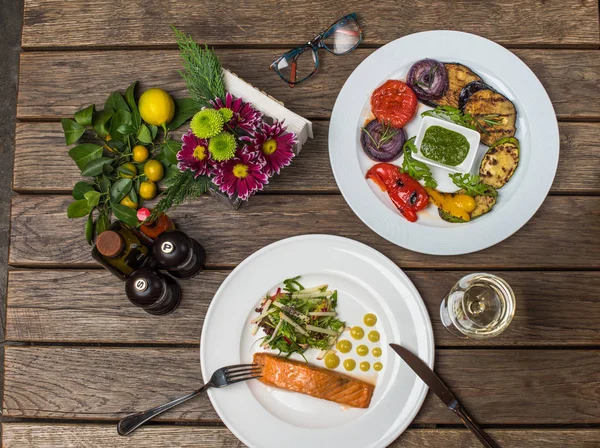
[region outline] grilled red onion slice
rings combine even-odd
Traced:
[[[372,120],[365,128],[361,129],[361,134],[360,139],[361,145],[364,151],[369,158],[375,161],[382,162],[389,162],[398,158],[401,154],[403,150],[403,146],[406,140],[406,134],[404,129],[397,129],[388,125],[382,124],[376,120]]]
[[[424,101],[429,101],[441,98],[449,87],[447,71],[441,62],[431,59],[423,59],[413,64],[408,73],[407,78],[407,83],[415,92],[419,100]]]

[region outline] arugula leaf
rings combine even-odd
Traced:
[[[432,175],[430,168],[424,163],[416,160],[412,157],[412,153],[418,151],[414,143],[416,137],[412,137],[411,139],[407,140],[403,147],[404,153],[404,158],[402,164],[401,171],[407,174],[417,180],[424,180],[425,186],[432,188],[436,188],[438,184]]]
[[[462,126],[475,130],[477,130],[477,126],[475,121],[471,115],[463,112],[459,109],[451,106],[440,106],[435,109],[426,111],[421,113],[421,117],[430,116],[455,123]]]
[[[456,186],[464,190],[467,195],[472,196],[488,196],[497,197],[497,192],[495,188],[481,182],[480,176],[476,175],[456,173],[450,173],[449,176]]]

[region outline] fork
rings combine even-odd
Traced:
[[[118,433],[122,436],[129,435],[139,427],[150,420],[166,411],[195,397],[210,388],[221,388],[232,384],[262,377],[261,373],[262,367],[257,364],[239,364],[224,367],[219,369],[214,372],[209,381],[200,388],[193,392],[169,402],[145,411],[129,415],[120,420],[117,426]]]

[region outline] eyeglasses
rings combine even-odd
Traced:
[[[280,56],[270,65],[270,69],[275,71],[279,77],[293,87],[309,78],[317,71],[319,63],[318,56],[318,51],[321,47],[335,55],[343,55],[355,49],[362,42],[362,32],[358,23],[356,13],[352,13],[342,18],[333,24],[324,32],[320,34],[306,44],[298,47]]]

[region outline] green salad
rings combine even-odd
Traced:
[[[332,347],[345,328],[345,322],[338,319],[336,310],[337,302],[337,290],[332,291],[328,289],[328,285],[322,285],[306,288],[298,281],[299,277],[283,280],[283,288],[278,288],[277,292],[271,296],[267,294],[263,299],[260,306],[255,309],[259,315],[250,322],[255,324],[251,334],[256,334],[259,328],[263,330],[265,336],[261,338],[261,347],[277,350],[289,356],[293,353],[303,354],[307,349],[312,348],[321,349],[320,359]]]

